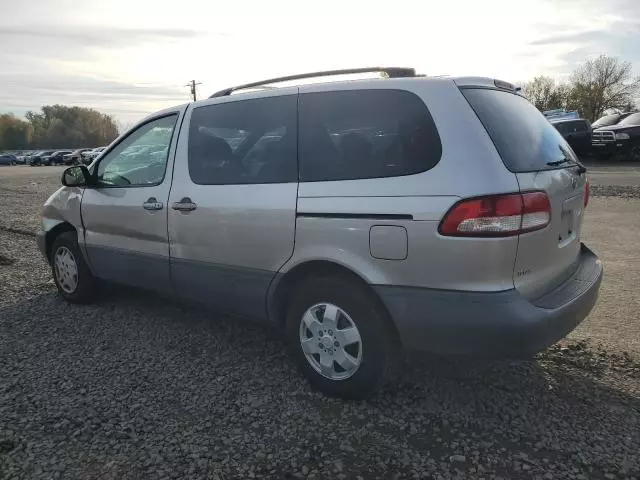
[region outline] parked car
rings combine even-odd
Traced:
[[[24,158],[25,158],[26,164],[31,164],[32,159],[40,153],[43,151],[39,150],[35,150],[27,153]]]
[[[16,156],[12,154],[0,154],[0,166],[5,166],[12,165],[16,164],[17,160]]]
[[[552,124],[567,141],[573,150],[579,155],[586,155],[591,152],[592,138],[592,130],[589,121],[585,119],[569,119],[558,120],[550,119]]]
[[[48,157],[56,151],[54,150],[43,150],[30,157],[29,161],[29,165],[34,166],[40,166],[48,164]]]
[[[63,163],[67,165],[73,165],[82,163],[82,154],[91,150],[93,150],[89,148],[81,148],[73,151],[63,156]]]
[[[73,151],[69,150],[59,150],[47,155],[42,157],[42,164],[50,166],[51,165],[61,165],[64,163],[63,159],[64,155],[70,154]]]
[[[615,156],[624,160],[640,160],[640,112],[630,114],[616,124],[599,128],[593,131],[592,144],[595,153],[601,157],[610,157]]]
[[[603,271],[599,258],[580,241],[583,216],[590,192],[585,169],[562,136],[535,107],[506,82],[475,77],[449,78],[414,77],[412,69],[385,70],[390,78],[303,85],[242,93],[243,87],[229,88],[207,99],[154,113],[117,139],[91,166],[73,166],[63,172],[62,187],[45,203],[38,246],[50,262],[59,294],[70,302],[90,302],[95,295],[98,279],[147,288],[228,312],[269,322],[279,328],[303,374],[317,388],[330,395],[360,398],[374,391],[402,349],[452,354],[520,356],[533,354],[561,339],[585,318],[595,304]],[[132,162],[127,152],[138,144],[157,147]],[[258,155],[253,153],[264,137],[271,139]],[[221,135],[226,129],[234,147]]]
[[[83,153],[82,156],[82,162],[86,165],[90,164],[92,161],[100,155],[102,151],[104,151],[106,147],[98,147]]]
[[[16,154],[15,155],[16,159],[15,160],[15,164],[18,165],[25,165],[26,163],[26,159],[27,153],[25,152],[20,152]]]
[[[618,113],[606,115],[600,118],[592,123],[592,129],[595,129],[603,127],[615,125],[633,113],[632,111],[627,113]]]

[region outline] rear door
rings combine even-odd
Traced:
[[[545,229],[520,235],[514,271],[514,285],[521,293],[529,298],[534,298],[554,288],[573,272],[580,252],[580,238],[585,201],[587,179],[577,158],[563,137],[533,105],[524,98],[508,91],[496,89],[462,88],[463,93],[482,122],[493,141],[506,167],[516,175],[521,192],[530,191],[544,191],[548,196],[551,207],[550,225]]]
[[[260,318],[266,317],[266,292],[277,271],[292,255],[296,222],[297,180],[297,88],[265,97],[263,93],[218,99],[197,106],[188,112],[179,143],[173,182],[169,198],[169,225],[171,277],[176,291],[183,298],[200,302],[224,311]]]

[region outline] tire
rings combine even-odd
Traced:
[[[82,254],[78,245],[76,233],[67,231],[60,234],[56,237],[51,248],[50,263],[54,280],[60,294],[64,299],[71,303],[85,304],[90,303],[95,299],[97,288],[97,281],[89,269]],[[73,274],[73,269],[64,265],[70,265],[71,260],[75,266],[75,276]],[[62,265],[57,263],[58,255],[61,257]],[[68,272],[66,276],[62,273],[64,271]],[[75,287],[73,280],[75,278]]]
[[[366,286],[341,275],[308,278],[298,289],[287,309],[286,322],[286,334],[291,355],[303,374],[313,387],[327,395],[348,399],[365,399],[380,386],[397,359],[399,344],[387,312]],[[359,334],[360,344],[353,343],[345,348],[345,331],[351,325],[356,327]],[[325,317],[330,318],[335,310],[323,308],[321,304],[329,304],[339,309],[338,322],[335,328],[329,328],[332,324],[325,324]],[[303,349],[303,336],[312,338],[312,342],[305,342],[308,349],[315,349],[317,353],[308,352],[315,360],[315,368]],[[303,317],[308,318],[322,319],[314,328],[302,328]],[[330,378],[317,370],[324,356],[325,366],[330,361],[333,365],[325,371],[337,378]],[[357,362],[345,362],[345,352]],[[344,369],[339,366],[338,359],[352,368]],[[352,373],[354,363],[360,363]]]

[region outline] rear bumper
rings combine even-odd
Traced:
[[[533,354],[553,344],[568,334],[589,314],[596,301],[603,273],[602,264],[595,254],[582,244],[578,267],[575,273],[561,285],[541,298],[531,301],[525,298],[515,289],[492,293],[451,291],[405,287],[379,286],[374,287],[389,310],[398,330],[404,347],[410,350],[421,350],[437,353],[500,356],[520,356]]]

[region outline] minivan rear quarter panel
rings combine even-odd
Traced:
[[[305,182],[299,183],[295,249],[292,257],[281,271],[285,272],[297,265],[310,260],[324,259],[338,263],[352,269],[371,284],[402,285],[443,289],[481,291],[498,291],[513,288],[513,267],[518,242],[517,237],[494,239],[477,239],[442,237],[438,232],[439,222],[452,205],[462,198],[499,193],[520,191],[515,176],[505,168],[484,128],[452,80],[446,79],[397,79],[392,83],[381,80],[367,80],[366,89],[405,89],[416,95],[416,100],[425,102],[434,121],[440,138],[442,149],[440,160],[431,168],[418,174],[372,179]],[[382,224],[376,214],[387,214],[384,224],[399,225],[407,230],[408,254],[405,260],[381,260],[372,258],[369,248],[369,231],[372,226]],[[338,85],[324,84],[300,87],[300,94],[362,88],[362,82]],[[353,218],[341,218],[347,213],[353,214]]]

